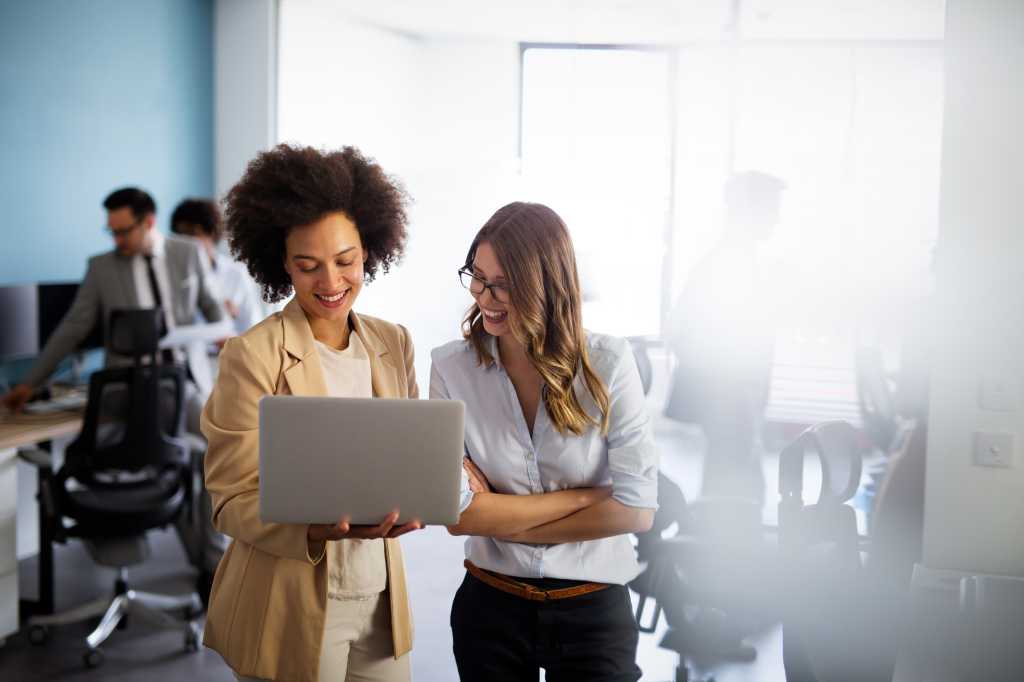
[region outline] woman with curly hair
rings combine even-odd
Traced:
[[[638,370],[628,342],[582,329],[580,289],[572,243],[566,226],[554,211],[540,204],[512,203],[498,210],[476,235],[458,275],[475,300],[463,323],[463,338],[433,350],[430,397],[464,400],[466,404],[465,476],[459,523],[448,530],[466,536],[466,576],[454,599],[451,616],[455,656],[461,680],[536,680],[542,667],[550,679],[637,681],[641,673],[635,662],[638,634],[625,584],[640,572],[628,534],[649,530],[657,504],[657,457]]]
[[[265,523],[259,519],[258,401],[267,394],[357,397],[417,398],[412,343],[406,328],[352,311],[363,285],[391,267],[402,254],[406,237],[406,197],[399,185],[353,147],[330,153],[283,145],[258,155],[226,197],[227,232],[232,252],[246,267],[272,302],[295,293],[289,304],[239,337],[228,339],[221,354],[217,383],[203,413],[202,430],[209,444],[205,462],[206,485],[213,501],[213,526],[233,539],[213,579],[204,643],[220,653],[239,678],[315,682],[319,680],[408,680],[412,626],[398,536],[420,527],[416,521],[397,528],[395,511],[378,526],[350,525],[344,518],[334,525]]]

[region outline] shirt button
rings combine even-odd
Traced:
[[[533,452],[527,452],[526,455],[527,460],[531,461],[534,459],[534,455]]]

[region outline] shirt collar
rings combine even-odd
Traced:
[[[158,228],[153,227],[151,250],[147,255],[151,255],[159,259],[164,259],[166,250],[165,246],[166,242],[165,238]]]
[[[212,264],[214,269],[221,271],[226,262],[226,256],[220,252],[217,248],[214,248],[212,255]],[[205,249],[204,252],[205,255]]]
[[[282,311],[284,324],[284,333],[283,346],[286,351],[297,359],[303,359],[316,352],[313,334],[308,321],[297,298],[293,297]],[[370,357],[383,357],[388,355],[388,349],[384,342],[369,326],[365,325],[355,311],[349,311],[349,320],[354,334],[359,336],[363,348]]]
[[[501,372],[505,371],[504,370],[501,360],[498,344],[498,337],[489,335],[485,342],[493,360],[493,363],[486,369],[495,369]]]

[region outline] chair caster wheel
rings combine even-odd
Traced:
[[[95,668],[102,664],[104,660],[104,656],[102,651],[98,649],[89,649],[83,655],[83,662],[87,668]]]
[[[201,638],[201,628],[195,623],[190,623],[186,632],[184,646],[186,651],[194,653],[199,651]]]
[[[40,646],[46,643],[49,638],[49,630],[46,626],[40,625],[32,625],[28,632],[28,639],[31,644],[35,646]]]

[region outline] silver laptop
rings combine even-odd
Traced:
[[[264,522],[303,523],[334,523],[349,515],[353,524],[378,524],[394,509],[400,509],[399,524],[418,518],[426,524],[455,524],[458,519],[462,455],[464,448],[464,405],[461,401],[441,400],[376,399],[267,396],[259,402],[260,516]]]

